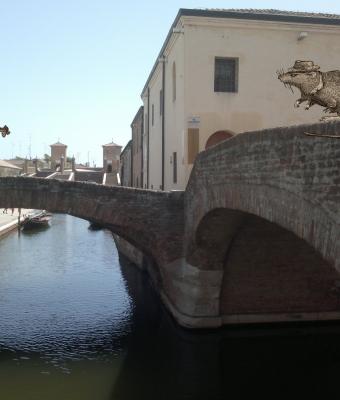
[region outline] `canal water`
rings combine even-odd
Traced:
[[[125,260],[119,259],[110,231],[90,231],[86,221],[63,215],[55,215],[48,229],[19,234],[13,233],[0,240],[0,400],[94,400],[231,399],[243,398],[249,392],[253,395],[269,395],[273,398],[318,395],[324,397],[337,392],[340,369],[340,325],[324,325],[236,328],[194,332],[178,328],[161,304],[149,283],[147,276]]]

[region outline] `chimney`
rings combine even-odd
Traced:
[[[27,157],[24,161],[24,173],[27,174],[28,172],[28,161]]]
[[[65,160],[63,154],[60,158],[60,173],[63,174],[64,174],[64,166]]]

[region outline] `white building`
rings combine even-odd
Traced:
[[[293,66],[295,60],[312,60],[324,71],[340,69],[340,16],[336,15],[301,13],[271,10],[198,10],[180,9],[167,37],[141,94],[144,106],[143,169],[145,187],[155,189],[184,189],[197,153],[225,138],[245,131],[304,123],[315,122],[323,115],[321,107],[315,105],[309,112],[292,106],[300,94],[297,90],[293,96],[277,78],[276,71],[281,68],[286,69]]]
[[[0,160],[0,177],[12,176],[16,176],[20,175],[23,169],[9,162],[4,160]]]

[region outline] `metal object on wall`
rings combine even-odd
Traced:
[[[4,127],[0,127],[0,131],[2,135],[2,137],[5,137],[10,134],[10,131],[7,125],[4,125]]]

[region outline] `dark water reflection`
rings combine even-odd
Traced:
[[[315,395],[326,396],[337,392],[337,382],[340,371],[340,329],[337,325],[292,327],[226,329],[208,332],[192,332],[178,328],[162,307],[150,286],[147,277],[124,260],[119,260],[110,232],[104,231],[89,231],[87,222],[61,215],[55,215],[50,229],[40,232],[8,236],[0,241],[0,399],[71,399],[106,399],[242,399],[247,393],[269,395],[273,398]]]

